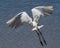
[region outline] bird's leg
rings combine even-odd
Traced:
[[[36,30],[35,31],[37,34],[39,38],[41,44],[43,47],[43,44],[41,40],[39,32]]]
[[[46,45],[47,45],[47,44],[40,30],[38,29],[39,34],[41,35],[43,40]]]

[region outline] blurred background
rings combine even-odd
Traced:
[[[43,47],[48,48],[60,48],[60,0],[0,0],[0,48],[45,48]],[[45,39],[47,43],[47,46],[42,47],[40,43],[39,44],[39,40],[38,37],[36,33],[31,31],[32,28],[27,24],[25,24],[22,26],[16,29],[8,27],[8,24],[7,26],[6,22],[18,13],[24,11],[25,11],[32,17],[31,9],[34,7],[39,6],[47,6],[50,5],[54,6],[54,10],[52,15],[46,17],[42,17],[39,21],[41,26],[42,23],[44,26],[41,30],[41,32],[42,32]]]

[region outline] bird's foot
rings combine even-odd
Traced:
[[[38,25],[38,29],[40,29],[45,25],[40,25],[39,27]]]
[[[36,27],[31,30],[34,31],[38,29],[40,29],[45,25],[42,25],[38,26],[36,29]]]

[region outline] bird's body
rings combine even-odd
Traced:
[[[16,16],[15,16],[11,19],[6,22],[11,27],[14,27],[17,28],[25,23],[29,23],[33,28],[32,31],[37,31],[38,33],[39,29],[43,27],[43,25],[38,26],[38,21],[40,19],[40,16],[46,16],[52,14],[52,11],[53,11],[53,6],[38,6],[38,7],[36,7],[31,10],[32,12],[33,19],[27,14],[27,12],[21,12],[17,14]],[[37,33],[38,35],[39,36],[39,34]],[[41,35],[43,35],[40,33]],[[40,38],[40,37],[39,37]],[[44,39],[43,39],[44,40]],[[41,42],[41,41],[40,41]],[[42,44],[42,43],[41,43]]]
[[[37,24],[34,20],[32,23],[34,28],[35,26],[37,29],[38,24],[38,22]]]

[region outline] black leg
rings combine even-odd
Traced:
[[[39,38],[39,40],[42,46],[43,46],[43,44],[41,40],[39,32],[35,30]]]
[[[43,40],[46,45],[47,45],[47,44],[40,30],[38,29],[39,32],[42,37]]]

